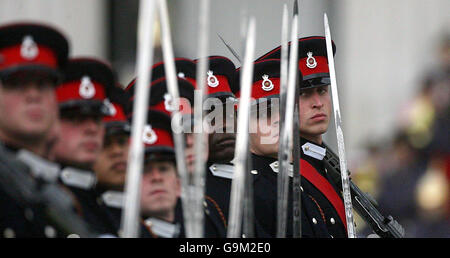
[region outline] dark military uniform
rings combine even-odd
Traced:
[[[57,98],[59,103],[60,113],[61,117],[83,116],[102,117],[110,114],[112,106],[106,98],[109,94],[116,86],[116,79],[115,74],[110,65],[99,60],[88,58],[74,58],[69,60],[65,70],[64,79],[62,83],[56,88]],[[70,166],[70,164],[62,164],[63,168],[60,175],[60,181],[72,195],[76,204],[75,208],[78,213],[86,222],[90,227],[104,237],[111,236],[117,237],[119,229],[101,198],[102,190],[96,188],[97,179],[93,171]]]
[[[100,202],[104,203],[108,211],[107,215],[111,221],[114,225],[114,227],[120,230],[122,215],[123,217],[123,207],[125,196],[122,191],[108,190],[103,191],[97,190],[101,192],[100,198]],[[148,223],[141,219],[139,224],[140,228],[140,233],[139,238],[152,238],[155,236],[150,229],[149,231]],[[97,187],[98,189],[102,187]]]
[[[206,183],[205,186],[205,194],[213,198],[221,209],[226,220],[228,221],[229,211],[229,206],[231,191],[233,172],[234,174],[234,165],[230,163],[208,163],[205,172]]]
[[[225,238],[227,231],[227,224],[226,219],[223,212],[214,199],[206,195],[205,194],[204,203],[204,238]],[[185,233],[183,211],[181,201],[179,198],[176,208],[175,221],[179,223],[182,227],[180,237],[185,237]]]
[[[96,188],[96,178],[94,172],[83,170],[77,168],[66,166],[61,170],[60,181],[70,192],[74,198],[75,206],[75,210],[94,231],[99,233],[101,237],[106,237],[108,236],[117,237],[119,228],[118,228],[113,216],[108,210],[102,198],[102,191]],[[73,235],[69,237],[77,237]]]
[[[277,169],[274,168],[277,166],[277,159],[273,158],[265,157],[252,154],[253,169],[252,171],[254,184],[255,228],[255,234],[257,238],[266,237],[275,237],[277,228]],[[302,189],[301,196],[302,211],[301,215],[302,237],[329,237],[326,227],[321,215],[321,210],[309,195]],[[290,187],[288,201],[287,237],[292,237],[292,187]],[[302,179],[302,187],[304,190],[304,184]],[[292,186],[292,180],[290,182]]]
[[[73,231],[83,236],[90,236],[85,226],[71,210],[70,197],[55,182],[59,175],[59,166],[43,159],[29,152],[12,148],[2,148],[2,175],[0,191],[0,229],[3,237],[63,237],[67,231]],[[47,26],[27,23],[19,23],[0,27],[0,75],[3,83],[16,78],[39,82],[40,78],[44,78],[56,84],[61,77],[61,71],[65,66],[67,62],[69,47],[67,40],[60,32]]]
[[[335,237],[346,237],[347,233],[344,225],[345,217],[343,202],[342,198],[337,188],[327,174],[322,158],[325,154],[323,146],[319,146],[303,139],[301,139],[302,144],[300,170],[302,176],[301,181],[302,237],[318,237],[322,238]],[[277,215],[277,182],[278,164],[277,159],[273,158],[252,155],[253,167],[254,188],[256,227],[256,233],[258,237],[276,237]],[[289,190],[288,203],[287,237],[292,236],[292,180],[290,180],[291,186]],[[317,150],[323,147],[322,154],[314,153],[311,149]]]
[[[300,137],[301,145],[301,163],[302,185],[305,193],[316,203],[317,207],[320,211],[322,221],[326,224],[328,232],[331,237],[347,237],[345,211],[342,196],[340,192],[332,179],[328,174],[323,160],[326,150],[324,146],[318,145],[304,139]]]
[[[35,237],[42,238],[54,238],[65,237],[70,230],[85,237],[95,236],[95,232],[91,230],[71,208],[73,207],[70,197],[61,186],[56,183],[59,173],[59,166],[56,164],[43,159],[30,152],[6,147],[0,144],[1,167],[0,168],[0,211],[0,227],[1,237],[8,238],[14,237],[21,238]],[[51,214],[50,210],[55,210],[58,214]]]

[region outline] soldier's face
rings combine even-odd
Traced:
[[[141,197],[141,209],[143,214],[147,216],[153,216],[169,220],[173,219],[174,211],[177,200],[181,193],[181,188],[180,181],[176,173],[176,169],[173,162],[165,161],[150,161],[144,165],[144,172],[142,180]]]
[[[49,134],[58,118],[58,107],[54,89],[55,85],[53,81],[44,77],[32,79],[26,78],[21,78],[0,82],[0,130],[4,135],[8,135],[8,137],[33,140],[41,139]]]
[[[249,133],[250,148],[251,152],[258,155],[265,156],[277,157],[278,153],[279,135],[279,110],[275,106],[266,110],[263,109],[258,111],[258,116],[252,115],[250,122],[250,135]]]
[[[83,115],[67,116],[62,113],[60,122],[61,136],[54,148],[54,151],[57,161],[77,165],[88,166],[92,166],[100,153],[103,145],[104,131],[105,131],[102,116],[81,116]]]
[[[213,125],[213,132],[209,136],[209,160],[215,162],[223,161],[224,162],[228,162],[232,160],[234,156],[235,141],[236,137],[235,131],[236,127],[236,116],[234,108],[227,110],[224,104],[223,110],[222,121],[216,121]]]
[[[189,173],[193,173],[195,169],[195,160],[196,156],[195,147],[196,133],[185,133],[185,156],[187,169]],[[208,155],[209,151],[208,146],[208,134],[203,134],[204,138],[204,154],[200,155],[205,163],[208,159]]]
[[[103,185],[110,187],[115,187],[120,188],[124,186],[127,165],[129,145],[129,136],[126,134],[116,134],[105,137],[104,145],[102,150],[99,155],[94,164],[94,170],[97,176],[98,182]]]
[[[331,100],[329,90],[329,86],[322,86],[304,90],[301,90],[300,95],[300,108],[299,112],[300,128],[300,135],[305,138],[313,141],[317,143],[321,143],[322,138],[322,134],[327,131],[330,119],[331,111]]]

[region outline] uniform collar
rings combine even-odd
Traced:
[[[279,171],[279,162],[277,161],[275,161],[269,164],[269,165],[271,168],[273,172],[278,173]],[[293,177],[293,165],[291,164],[289,164],[288,171],[288,175],[291,177]]]
[[[30,169],[31,174],[36,177],[40,178],[48,182],[55,182],[58,178],[60,170],[60,166],[56,163],[47,160],[31,152],[23,149],[17,151],[16,156],[17,159],[25,163]]]
[[[124,200],[124,196],[123,192],[119,191],[110,190],[103,193],[102,193],[101,197],[106,206],[114,208],[121,209],[123,208]]]
[[[235,166],[231,164],[227,164],[213,163],[210,167],[209,165],[209,169],[214,176],[223,178],[232,179],[233,179],[234,167]]]
[[[95,175],[92,171],[84,170],[68,166],[63,168],[60,174],[60,178],[62,182],[66,185],[86,190],[93,189],[97,183],[97,179]]]
[[[302,143],[301,147],[302,151],[303,154],[311,157],[318,160],[323,160],[326,154],[326,148],[323,147],[319,145],[313,143],[302,138],[302,141],[300,142],[304,142],[306,143]]]
[[[169,223],[169,222],[154,218],[149,218],[144,221],[145,225],[149,227],[150,228],[152,232],[161,237],[168,238],[177,238],[180,232],[180,225],[178,224]]]

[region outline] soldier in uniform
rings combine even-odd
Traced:
[[[152,172],[146,177],[153,178],[152,173],[157,175],[161,162],[167,168],[171,168],[170,162],[175,162],[172,134],[170,134],[170,140],[166,132],[171,132],[171,119],[172,113],[176,108],[175,103],[168,92],[164,68],[164,63],[158,63],[153,66],[151,88],[149,106],[149,115],[148,120],[151,125],[150,135],[154,135],[154,139],[165,140],[159,143],[162,146],[154,146],[159,140],[147,147],[149,159],[146,164]],[[178,107],[183,117],[184,121],[183,125],[187,132],[192,132],[192,104],[194,103],[195,75],[196,63],[192,60],[178,57],[175,61],[180,98]],[[205,195],[205,229],[204,227],[205,237],[225,237],[225,227],[226,223],[222,212],[215,200]],[[174,219],[171,224],[180,230],[168,230],[171,232],[179,232],[176,237],[185,237],[183,211],[181,201],[178,193],[174,209]],[[194,153],[193,144],[194,134],[190,133],[185,133],[186,145],[185,153],[188,165],[187,170],[192,172],[194,162],[192,153]],[[173,227],[153,217],[149,221],[146,217],[146,226],[154,225],[148,229],[152,236],[159,236],[155,233],[162,231],[159,229],[154,229],[155,225],[159,228],[161,225],[165,229]],[[135,79],[127,87],[127,91],[133,92]],[[147,206],[152,198],[144,196],[144,192],[142,198],[147,200]],[[147,187],[151,188],[151,180],[145,183]],[[149,213],[143,209],[144,215]],[[130,99],[132,105],[133,96]],[[142,202],[141,207],[146,204]],[[158,136],[161,132],[163,136]],[[162,237],[169,237],[165,235]]]
[[[101,194],[101,199],[110,212],[111,216],[115,223],[116,228],[120,228],[124,196],[123,195],[127,165],[130,139],[130,131],[131,127],[126,115],[128,108],[128,95],[119,84],[114,88],[110,89],[107,99],[105,103],[109,110],[108,115],[104,116],[103,120],[105,125],[105,133],[103,147],[98,157],[95,161],[93,168],[97,178],[97,184],[96,188]]]
[[[61,70],[67,62],[69,46],[65,36],[53,28],[39,24],[23,23],[21,24],[12,24],[0,27],[0,173],[0,237],[62,237],[69,230],[80,232],[87,230],[79,218],[70,208],[72,204],[68,199],[67,195],[56,183],[59,173],[58,165],[46,159],[48,143],[51,138],[57,135],[58,108],[55,93],[55,88],[61,78]],[[50,209],[59,212],[59,214],[50,213]]]
[[[299,109],[301,156],[300,166],[302,178],[301,185],[308,198],[312,200],[320,211],[321,216],[312,218],[313,225],[324,224],[327,231],[326,237],[347,237],[345,211],[342,197],[338,187],[327,173],[323,159],[327,150],[323,144],[322,135],[327,131],[331,117],[332,111],[331,100],[329,87],[330,81],[325,38],[320,36],[311,36],[313,37],[300,38],[298,44],[299,52],[299,69],[302,75],[302,79],[299,85],[300,88]],[[258,59],[262,60],[280,57],[280,46]],[[333,41],[333,54],[335,54],[336,48]]]
[[[205,175],[205,194],[214,200],[223,212],[224,219],[228,218],[228,212],[231,187],[231,181],[234,169],[232,162],[234,157],[235,135],[235,109],[236,99],[231,90],[234,81],[235,67],[231,60],[222,56],[208,56],[209,68],[207,72],[206,85],[206,94],[204,104],[206,111],[206,120],[210,126],[210,130],[208,136],[208,154]]]
[[[143,176],[141,184],[141,214],[148,233],[153,237],[173,238],[184,237],[184,232],[182,232],[182,223],[176,219],[175,212],[176,205],[181,193],[181,183],[176,168],[176,163],[174,153],[174,146],[171,132],[170,121],[170,117],[156,111],[149,110],[148,122],[144,130],[143,141],[145,145],[145,155]]]
[[[62,166],[60,181],[72,194],[77,204],[75,209],[89,225],[94,230],[105,236],[118,236],[118,228],[101,198],[102,190],[96,187],[97,179],[92,169],[95,162],[102,150],[105,131],[103,117],[108,114],[109,109],[105,104],[106,97],[111,89],[115,87],[116,81],[114,72],[108,64],[99,60],[88,58],[77,58],[69,60],[66,70],[63,82],[57,87],[57,95],[60,112],[60,126],[63,133],[53,148],[56,159]]]

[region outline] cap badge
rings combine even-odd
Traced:
[[[143,136],[143,142],[146,144],[154,144],[156,142],[157,138],[157,136],[155,132],[152,128],[151,125],[147,125],[144,127]]]
[[[307,53],[308,57],[306,61],[306,65],[307,67],[312,69],[316,67],[317,65],[317,63],[314,57],[313,58],[313,53],[311,52],[309,52]]]
[[[23,58],[29,60],[36,58],[39,52],[39,50],[37,46],[32,37],[28,35],[24,37],[21,46],[20,53]]]
[[[262,85],[262,89],[265,91],[269,91],[273,89],[274,87],[274,86],[271,80],[270,80],[268,75],[264,75],[262,76],[263,80]]]
[[[219,81],[218,81],[216,76],[214,74],[213,76],[213,71],[209,70],[207,73],[207,80],[208,86],[213,87],[217,87],[219,85]]]
[[[104,104],[107,108],[109,116],[115,116],[117,112],[116,108],[114,106],[110,101],[109,99],[105,99],[104,102]]]
[[[88,76],[83,76],[81,82],[80,86],[79,91],[80,96],[86,99],[88,99],[92,98],[95,94],[95,88],[91,81],[90,77]]]
[[[171,112],[175,111],[175,107],[174,107],[172,95],[168,94],[170,93],[165,93],[164,97],[164,101],[165,109],[170,112]]]

